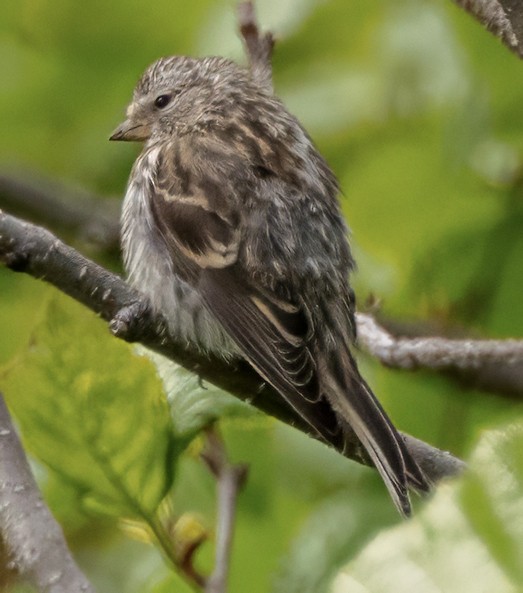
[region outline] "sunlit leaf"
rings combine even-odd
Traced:
[[[226,416],[243,417],[249,417],[257,413],[254,409],[231,395],[202,380],[197,375],[170,361],[159,355],[149,352],[146,354],[153,360],[162,379],[168,400],[175,432],[180,436],[189,436],[193,435],[216,419]]]
[[[119,516],[147,517],[153,513],[172,485],[177,454],[185,442],[174,440],[167,404],[153,366],[149,360],[135,355],[130,347],[111,337],[104,323],[76,305],[69,304],[62,298],[51,302],[45,320],[35,332],[29,348],[11,367],[4,378],[8,402],[21,426],[23,437],[31,452],[77,489],[90,509]]]
[[[523,580],[522,556],[523,550],[523,423],[517,423],[485,434],[473,455],[469,472],[460,480],[440,486],[434,497],[418,516],[402,525],[381,534],[365,548],[337,577],[331,590],[335,593],[389,593],[414,590],[421,593],[476,593],[480,592],[513,593],[520,591]]]

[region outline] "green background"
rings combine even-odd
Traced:
[[[517,337],[523,334],[523,206],[521,177],[523,83],[521,62],[469,16],[448,1],[259,0],[259,20],[277,36],[274,70],[276,92],[307,128],[339,177],[359,270],[354,279],[361,310],[370,294],[379,301],[382,315],[399,322],[426,320],[442,331],[455,327],[479,337]],[[521,405],[517,400],[480,392],[427,372],[409,374],[385,369],[361,354],[361,368],[397,425],[403,430],[466,458],[484,434],[472,464],[477,471],[462,483],[444,486],[412,522],[386,530],[400,522],[378,477],[283,426],[230,405],[222,429],[233,460],[251,463],[250,478],[240,500],[230,593],[353,591],[520,591],[523,578],[517,559],[522,546],[520,429]],[[41,283],[0,268],[0,384],[20,426],[48,501],[60,520],[83,568],[100,592],[188,591],[155,548],[128,535],[149,539],[139,522],[184,516],[182,540],[199,529],[213,537],[214,483],[198,461],[199,440],[178,456],[187,443],[172,433],[168,409],[151,365],[111,339],[103,324]],[[123,195],[126,178],[140,147],[106,141],[122,117],[134,85],[144,68],[158,57],[174,53],[217,54],[243,60],[233,2],[168,0],[140,1],[4,0],[0,22],[1,171],[20,170],[44,174],[103,196]],[[212,544],[205,544],[197,562],[204,571],[212,567]],[[167,491],[168,509],[156,509]],[[332,586],[333,574],[351,561]],[[519,509],[520,530],[512,527]]]

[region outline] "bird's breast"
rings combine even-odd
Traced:
[[[177,254],[172,253],[158,230],[150,205],[150,194],[152,186],[150,159],[155,157],[151,150],[148,155],[140,157],[133,169],[122,208],[122,232],[121,237],[124,262],[129,282],[148,297],[154,309],[163,313],[167,320],[172,334],[182,341],[196,346],[202,350],[225,356],[231,356],[235,350],[222,327],[204,306],[201,298],[197,291],[181,278],[176,266]]]

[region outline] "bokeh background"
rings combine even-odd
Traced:
[[[522,188],[523,64],[451,1],[395,0],[258,0],[259,21],[277,36],[274,70],[276,92],[301,120],[339,177],[359,268],[354,280],[360,308],[370,299],[379,301],[379,313],[393,327],[502,338],[523,335],[523,192]],[[255,414],[231,411],[221,427],[233,459],[250,463],[251,475],[240,500],[230,591],[305,593],[359,591],[520,591],[523,574],[518,562],[523,548],[521,485],[523,466],[517,422],[523,411],[520,400],[487,393],[428,372],[407,373],[389,370],[361,354],[361,368],[398,427],[464,458],[472,454],[476,475],[443,488],[433,502],[419,504],[419,518],[402,526],[377,476],[286,427]],[[168,491],[169,508],[184,541],[203,533],[213,537],[214,482],[198,461],[198,439],[167,469],[171,446],[168,408],[163,409],[153,371],[143,359],[133,359],[127,346],[115,346],[101,323],[39,282],[0,268],[0,383],[17,418],[43,489],[83,568],[100,592],[190,591],[163,560],[130,506],[122,503],[107,472],[112,462],[89,449],[99,434],[85,426],[102,423],[120,472],[144,448],[158,454],[158,477],[140,470],[125,487],[142,491],[152,484],[151,507]],[[0,18],[0,173],[42,175],[102,197],[121,196],[139,147],[106,141],[122,117],[137,78],[151,61],[168,54],[219,55],[244,60],[236,27],[234,2],[167,0],[140,1],[4,0]],[[71,235],[66,238],[88,255],[120,272],[119,263]],[[212,566],[212,543],[205,543],[198,561],[203,571]],[[5,591],[22,591],[2,569]],[[114,405],[129,412],[127,432]]]

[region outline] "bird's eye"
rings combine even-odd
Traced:
[[[172,96],[168,94],[162,94],[164,95],[160,95],[155,99],[154,104],[156,108],[162,109],[166,107],[170,102],[172,98]]]

